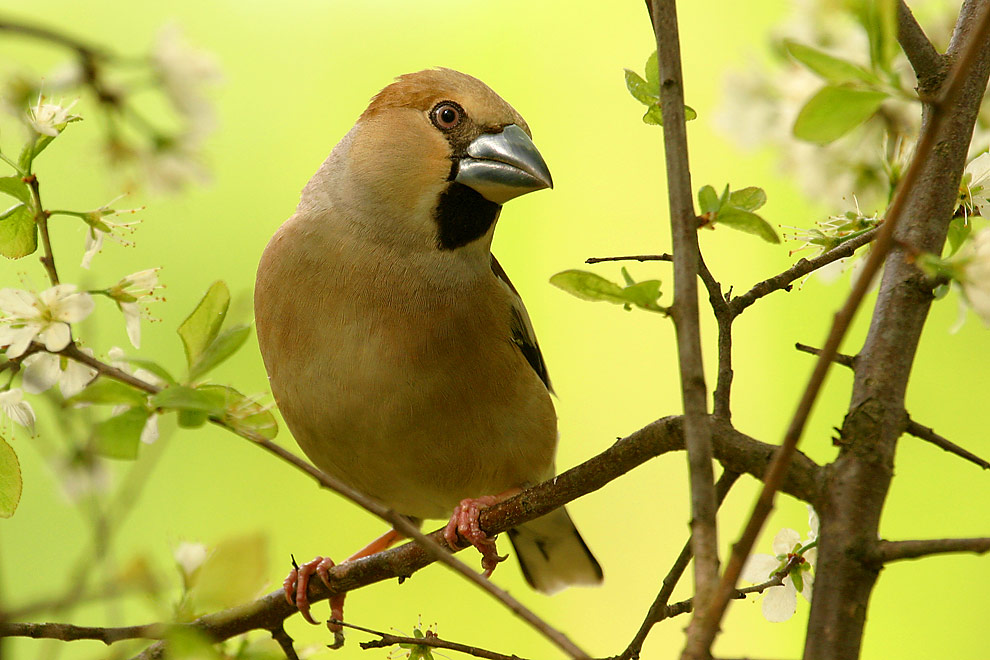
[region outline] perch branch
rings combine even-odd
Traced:
[[[898,39],[919,80],[930,79],[943,73],[944,69],[944,58],[935,48],[924,32],[905,2],[901,0],[898,6]]]
[[[890,541],[882,540],[878,542],[874,554],[875,561],[882,564],[901,560],[921,558],[936,554],[957,553],[969,552],[982,555],[990,551],[990,538],[986,537],[972,538],[938,539],[899,541]]]

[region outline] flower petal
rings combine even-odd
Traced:
[[[65,348],[71,341],[71,335],[69,325],[63,322],[53,322],[38,333],[38,339],[45,344],[46,349],[50,352],[58,352]]]
[[[140,437],[140,441],[145,444],[152,444],[159,438],[158,415],[153,413],[149,416],[141,433]]]
[[[22,386],[25,391],[31,394],[38,394],[51,388],[58,380],[61,373],[60,358],[56,355],[44,352],[37,352],[24,359],[22,363]]]
[[[5,392],[0,393],[0,410],[13,421],[22,426],[28,429],[31,434],[34,434],[36,417],[33,409],[28,402],[24,401],[22,391],[16,387]]]
[[[754,584],[758,584],[764,582],[769,579],[771,573],[778,569],[781,563],[776,557],[765,554],[754,554],[749,557],[744,565],[741,574],[742,579]]]
[[[775,623],[787,621],[796,612],[796,590],[789,578],[785,578],[783,586],[768,588],[764,594],[762,605],[763,616],[769,621]]]
[[[127,335],[132,344],[136,348],[140,348],[140,309],[137,303],[118,303],[119,306],[124,316]]]
[[[70,398],[84,389],[96,376],[98,372],[90,366],[74,360],[69,360],[59,380],[59,388],[64,398]],[[94,352],[88,348],[82,348],[82,352],[92,357]]]
[[[77,293],[61,298],[58,302],[52,309],[52,316],[57,320],[69,323],[75,323],[83,320],[93,311],[95,304],[91,296],[86,292]]]
[[[788,528],[782,528],[774,538],[772,546],[773,552],[777,555],[785,555],[793,551],[796,545],[800,544],[800,534],[795,530]]]

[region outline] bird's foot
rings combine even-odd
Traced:
[[[469,542],[482,554],[482,566],[486,578],[490,577],[498,564],[506,559],[508,555],[500,556],[497,552],[495,537],[490,537],[480,528],[479,517],[481,509],[499,502],[504,498],[497,496],[485,496],[478,498],[462,500],[456,508],[444,531],[444,537],[450,547],[455,550],[461,547],[458,539],[459,535]]]
[[[319,576],[325,585],[330,588],[328,570],[336,565],[330,557],[317,556],[317,557],[301,566],[294,565],[293,569],[283,582],[283,588],[287,601],[291,604],[296,606],[300,613],[307,622],[316,625],[317,623],[310,614],[310,604],[308,598],[308,588],[311,577],[314,573]],[[334,619],[342,619],[343,595],[340,595],[339,611],[334,611],[334,603],[331,597],[331,613]],[[331,627],[331,632],[338,632]],[[336,629],[341,630],[339,624]]]

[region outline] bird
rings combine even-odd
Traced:
[[[425,519],[450,519],[444,537],[456,548],[459,534],[481,550],[487,576],[502,559],[477,523],[480,509],[554,476],[558,432],[549,374],[525,306],[490,248],[503,204],[520,195],[552,187],[552,177],[521,115],[481,80],[445,67],[404,74],[380,91],[304,187],[295,213],[277,229],[264,251],[256,275],[255,302],[257,336],[275,402],[298,445],[317,467],[419,524]],[[568,586],[601,583],[603,571],[563,507],[508,532],[528,584],[549,594]],[[284,584],[286,596],[312,624],[306,590],[311,575],[326,579],[331,559],[319,557],[290,573]],[[350,559],[378,552],[401,538],[393,529]],[[330,602],[334,619],[342,616],[343,598]]]

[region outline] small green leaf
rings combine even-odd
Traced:
[[[276,437],[278,430],[277,422],[269,407],[261,404],[256,398],[245,396],[232,387],[221,385],[202,385],[198,390],[214,393],[225,401],[223,421],[234,428],[250,431],[269,439]]]
[[[204,389],[197,389],[180,385],[173,385],[163,389],[150,398],[150,405],[155,408],[195,411],[222,417],[226,402],[222,394]]]
[[[715,213],[719,211],[721,207],[721,203],[715,190],[711,185],[705,185],[698,191],[698,199],[700,208],[702,214]]]
[[[627,270],[625,266],[621,266],[621,273],[625,282],[626,286],[634,285],[636,282],[630,275]]]
[[[127,410],[95,426],[94,441],[94,448],[97,453],[108,458],[131,460],[137,458],[141,435],[150,413],[142,407],[135,407]]]
[[[0,518],[10,518],[16,509],[22,493],[22,477],[18,459],[13,448],[0,436]]]
[[[628,91],[636,100],[645,105],[652,105],[658,100],[658,96],[651,93],[648,83],[637,73],[629,69],[625,69],[625,81]]]
[[[193,311],[178,328],[178,333],[182,339],[187,359],[187,363],[191,368],[218,335],[228,309],[230,297],[227,287],[223,281],[216,281],[211,286]]]
[[[645,75],[648,86],[653,95],[659,97],[659,82],[658,55],[656,49],[648,58],[645,64]]]
[[[620,286],[594,273],[581,270],[571,269],[556,274],[549,279],[551,284],[581,299],[591,301],[606,301],[619,304],[625,303],[626,299]]]
[[[662,126],[663,122],[662,115],[659,104],[657,103],[648,107],[646,112],[642,118],[643,122],[649,125],[655,125]]]
[[[17,199],[27,205],[31,197],[30,190],[27,185],[20,177],[0,177],[0,191]]]
[[[214,341],[208,346],[190,368],[188,377],[190,381],[194,381],[223,362],[236,352],[245,342],[249,336],[251,329],[249,325],[241,324],[227,330],[218,335]]]
[[[800,570],[794,570],[789,573],[789,575],[794,585],[795,589],[799,592],[803,591],[803,577]]]
[[[872,73],[857,64],[847,61],[806,45],[789,40],[784,40],[784,46],[791,56],[810,70],[831,83],[838,84],[854,82],[863,82],[873,86],[879,85],[881,81]]]
[[[19,168],[24,172],[30,172],[34,159],[44,151],[55,138],[55,136],[40,134],[33,139],[26,143],[20,155],[18,163]]]
[[[128,363],[145,370],[153,374],[168,384],[172,385],[177,384],[177,380],[163,367],[154,361],[140,358],[125,357],[121,359]]]
[[[0,221],[6,220],[12,216],[16,213],[25,208],[25,204],[21,202],[18,202],[2,212],[0,212]]]
[[[765,205],[767,198],[765,191],[758,187],[748,187],[738,190],[732,191],[729,196],[728,201],[731,206],[746,211],[755,211]]]
[[[949,256],[954,255],[964,243],[970,234],[972,229],[972,223],[968,222],[966,218],[960,216],[952,218],[948,230],[948,240],[950,247]]]
[[[123,383],[102,377],[94,381],[79,393],[66,400],[66,405],[74,405],[83,403],[96,404],[122,405],[143,407],[147,404],[148,394]]]
[[[627,286],[624,290],[624,294],[626,298],[630,303],[647,310],[659,312],[665,312],[666,310],[658,305],[657,301],[660,296],[661,280],[646,280]]]
[[[829,85],[823,88],[810,99],[799,112],[793,128],[794,135],[800,139],[819,144],[826,144],[844,135],[861,124],[873,115],[888,95],[882,92]]]
[[[198,428],[206,424],[210,417],[208,413],[200,411],[188,410],[179,410],[177,414],[178,425],[182,428],[191,429]]]
[[[770,224],[758,215],[754,213],[731,207],[720,210],[715,222],[738,230],[758,236],[771,243],[780,243],[780,238]]]
[[[34,253],[37,249],[37,229],[32,212],[28,205],[21,205],[16,208],[5,218],[0,223],[0,254],[8,258],[17,259]]]

